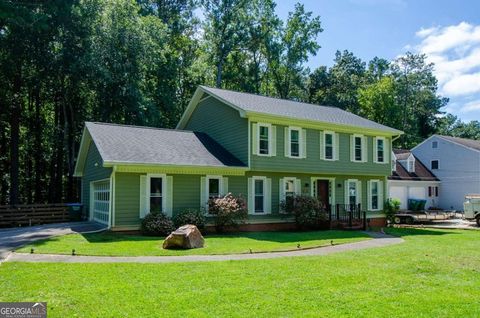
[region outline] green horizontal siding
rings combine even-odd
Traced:
[[[241,118],[238,112],[229,106],[214,98],[209,97],[198,104],[186,125],[185,129],[195,131],[207,133],[212,138],[244,163],[248,164],[248,122],[246,118]]]
[[[90,183],[93,181],[105,179],[110,177],[112,170],[111,168],[103,168],[103,161],[94,143],[92,141],[89,146],[82,178],[81,183],[82,188],[81,201],[83,203],[85,211],[89,214],[90,204]]]
[[[343,133],[339,133],[339,160],[335,161],[320,160],[320,130],[311,129],[307,129],[307,140],[306,145],[307,151],[305,159],[290,158],[285,156],[285,136],[284,131],[287,126],[275,125],[277,130],[276,151],[276,156],[270,157],[251,155],[251,169],[261,171],[271,171],[294,172],[302,173],[339,174],[374,175],[389,176],[391,167],[391,164],[379,164],[373,162],[373,136],[367,136],[367,162],[363,163],[351,162],[350,157],[350,134]],[[386,143],[390,143],[389,138]]]
[[[344,194],[345,188],[345,181],[348,179],[356,179],[361,181],[361,201],[362,210],[367,210],[367,181],[374,179],[384,180],[384,176],[370,176],[354,175],[344,176],[325,174],[312,174],[290,173],[255,172],[247,172],[247,178],[253,176],[264,176],[271,179],[272,183],[272,202],[272,214],[278,214],[279,212],[280,199],[279,195],[280,187],[280,179],[287,177],[294,177],[301,180],[301,184],[302,188],[301,191],[303,195],[311,196],[311,186],[312,188],[311,179],[312,177],[325,178],[335,178],[335,184],[333,188],[335,192],[335,201],[331,204],[344,204],[345,202]],[[384,181],[384,192],[385,194],[386,184]],[[384,193],[384,198],[386,197]]]
[[[115,201],[114,210],[115,222],[114,226],[124,226],[139,225],[140,221],[139,214],[140,210],[139,206],[140,200],[140,174],[136,173],[117,173],[115,175]]]
[[[271,200],[272,204],[272,215],[262,216],[249,216],[250,220],[270,218],[284,219],[286,217],[279,214],[279,195],[280,179],[286,177],[293,177],[301,179],[302,190],[302,194],[309,195],[312,187],[311,180],[312,177],[321,177],[328,178],[335,177],[335,184],[333,188],[336,199],[334,203],[344,204],[345,179],[359,179],[362,183],[362,210],[365,210],[367,206],[367,180],[376,179],[384,180],[383,176],[363,176],[359,175],[341,176],[334,176],[330,174],[313,174],[291,173],[265,172],[248,172],[246,176],[228,176],[228,191],[236,195],[240,195],[246,199],[248,198],[247,187],[247,181],[249,177],[256,176],[264,176],[271,179],[272,183],[272,196]],[[140,226],[139,214],[140,200],[140,174],[132,173],[116,173],[115,176],[116,191],[115,196],[115,226],[119,227],[124,226]],[[173,213],[174,215],[186,209],[198,209],[200,205],[200,184],[202,175],[182,175],[177,174],[171,175],[173,178]],[[384,183],[384,192],[387,186]]]
[[[173,175],[173,213],[174,215],[183,210],[188,209],[198,209],[200,205],[200,185],[201,175]]]

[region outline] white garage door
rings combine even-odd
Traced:
[[[92,182],[91,190],[92,190],[92,199],[91,205],[92,217],[94,221],[104,224],[108,225],[109,223],[110,194],[110,180],[105,180],[103,181]]]
[[[422,200],[426,199],[426,193],[425,187],[409,187],[409,199],[413,199]]]
[[[401,186],[391,186],[389,192],[389,197],[392,198],[398,199],[401,202],[400,209],[407,209],[407,187]]]

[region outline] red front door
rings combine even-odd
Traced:
[[[329,199],[329,181],[327,180],[317,180],[317,187],[316,185],[317,193],[317,197],[324,206],[325,209],[329,209],[330,202]]]

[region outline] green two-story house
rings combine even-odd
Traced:
[[[170,216],[190,208],[205,208],[209,197],[230,193],[244,196],[248,201],[249,224],[265,226],[290,222],[281,212],[280,204],[288,195],[301,194],[316,196],[327,206],[359,204],[372,222],[382,221],[387,176],[391,175],[391,141],[401,135],[401,131],[382,125],[337,108],[309,104],[201,86],[197,89],[175,130],[86,122],[74,174],[82,179],[82,201],[91,220],[103,223],[114,230],[138,229],[142,218],[152,210],[160,210]]]

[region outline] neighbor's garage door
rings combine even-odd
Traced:
[[[93,199],[92,204],[92,217],[94,221],[108,225],[109,223],[109,218],[110,196],[110,180],[106,180],[102,181],[92,182],[92,195]]]
[[[398,199],[401,202],[400,209],[407,209],[407,191],[408,191],[406,186],[391,186],[389,192],[389,197],[392,198]]]
[[[422,200],[426,199],[426,192],[424,187],[409,187],[409,196],[408,194],[409,199],[413,199]]]

